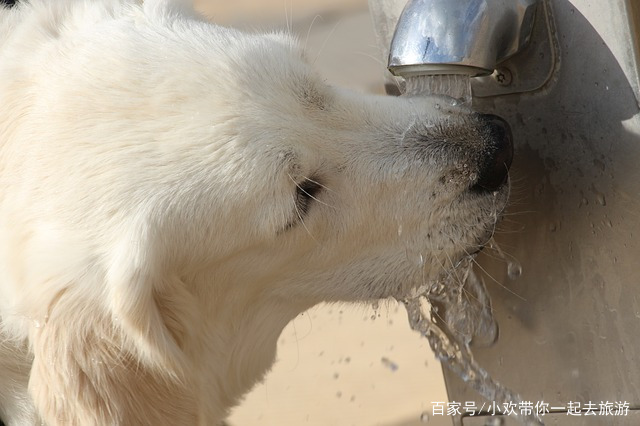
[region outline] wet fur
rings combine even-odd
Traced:
[[[506,198],[505,190],[493,195],[468,191],[492,138],[470,111],[449,106],[441,99],[396,98],[355,94],[328,86],[312,71],[296,41],[286,34],[249,34],[207,23],[179,1],[71,0],[32,0],[0,12],[0,312],[3,342],[0,348],[0,417],[9,425],[45,424],[52,425],[216,424],[271,367],[281,329],[300,312],[322,301],[361,301],[401,295],[437,275],[485,241]]]

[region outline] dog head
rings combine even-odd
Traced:
[[[218,234],[205,237],[200,246],[212,256],[228,257],[228,253],[215,253],[221,246],[246,258],[251,270],[244,278],[246,282],[261,282],[269,276],[270,285],[286,298],[306,298],[310,303],[329,300],[364,300],[403,295],[454,267],[461,258],[478,251],[489,238],[508,197],[507,172],[514,152],[508,124],[498,117],[478,114],[443,97],[386,97],[355,94],[326,85],[307,62],[304,53],[285,35],[241,36],[228,48],[234,53],[215,74],[216,84],[200,84],[209,88],[193,97],[213,99],[217,106],[197,109],[202,128],[210,132],[197,140],[213,153],[206,160],[207,177],[195,187],[211,187],[208,212],[201,219]]]

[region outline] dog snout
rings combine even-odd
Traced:
[[[487,130],[489,141],[480,163],[478,178],[472,188],[473,191],[482,192],[493,192],[497,190],[507,181],[508,173],[513,157],[513,144],[511,128],[505,120],[495,115],[487,114],[480,116],[480,120]]]

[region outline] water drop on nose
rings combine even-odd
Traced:
[[[427,412],[423,412],[420,417],[420,422],[423,423],[429,423],[430,421],[430,417],[428,413]]]
[[[512,280],[514,280],[520,277],[522,273],[522,269],[521,265],[517,262],[513,261],[509,261],[507,267],[507,271],[508,277]]]

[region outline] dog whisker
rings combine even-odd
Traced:
[[[316,14],[312,20],[310,24],[306,35],[305,40],[303,47],[303,52],[307,52],[307,47],[310,35],[312,29],[314,24],[318,19],[323,20],[322,16],[318,14]]]
[[[336,193],[334,190],[321,183],[306,176],[304,176],[304,179],[316,184],[329,192]]]
[[[340,18],[334,25],[325,39],[318,51],[315,58],[312,63],[312,65],[316,65],[315,64],[323,51],[326,45],[329,40],[333,35],[335,31],[342,22],[342,18]]]
[[[526,302],[528,300],[527,299],[510,289],[503,284],[495,278],[484,268],[474,259],[473,261],[476,266],[483,272],[495,283],[500,287],[509,293],[515,296],[519,299]]]
[[[299,210],[295,197],[293,197],[293,200],[294,208],[299,220],[299,222],[304,228],[310,237],[318,244],[319,244],[318,240],[315,238],[306,225],[303,216]]]
[[[291,175],[289,175],[289,177],[296,186],[299,189],[312,199],[317,202],[323,205],[332,209],[336,209],[335,207],[324,202],[313,195],[303,188],[299,183],[295,181]],[[305,180],[313,183],[325,189],[329,189],[323,185],[314,180],[309,178],[305,178]]]

